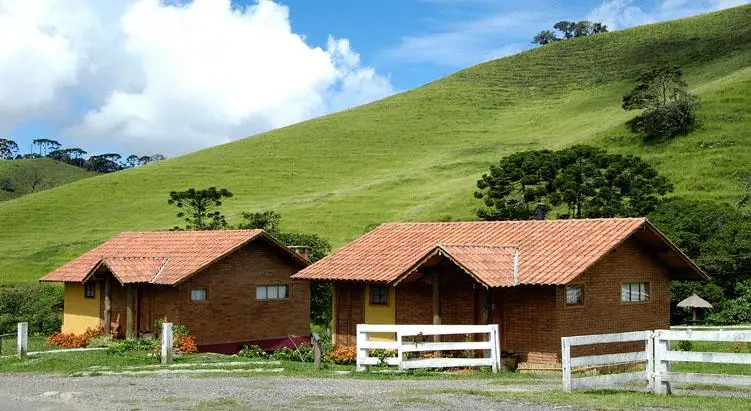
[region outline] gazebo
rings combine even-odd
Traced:
[[[697,295],[693,294],[687,298],[677,304],[678,307],[685,308],[690,308],[692,311],[692,323],[698,323],[697,312],[698,308],[710,309],[714,307],[711,304]]]

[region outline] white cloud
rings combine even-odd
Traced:
[[[69,114],[79,113],[68,120],[62,135],[71,139],[85,140],[86,147],[116,146],[136,152],[161,152],[172,155],[202,148],[380,98],[394,92],[389,79],[360,64],[360,58],[346,39],[330,39],[325,49],[309,46],[303,37],[292,32],[287,7],[268,0],[243,8],[233,8],[228,0],[196,0],[189,2],[146,0],[117,1],[67,0],[64,8],[56,1],[0,0],[0,72],[3,82],[0,98],[0,120],[7,123],[27,121],[67,107]],[[18,79],[14,84],[7,84],[5,78]],[[15,26],[6,28],[6,21],[13,21]],[[23,95],[21,103],[15,95]]]
[[[520,32],[523,37],[531,26],[543,24],[547,21],[545,16],[535,12],[496,12],[484,17],[451,23],[445,23],[445,30],[421,35],[403,37],[397,45],[382,53],[385,58],[394,61],[414,63],[429,63],[441,66],[456,67],[463,67],[507,55],[532,47],[530,43],[514,41],[504,44],[504,36],[507,43],[510,36],[518,40]]]
[[[588,14],[587,19],[593,21],[603,22],[612,30],[616,30],[661,21],[690,16],[740,5],[750,3],[751,0],[663,0],[650,9],[637,5],[634,0],[606,0]]]

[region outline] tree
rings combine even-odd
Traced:
[[[150,157],[150,161],[153,162],[159,162],[165,160],[166,158],[164,155],[160,154],[155,154]]]
[[[151,156],[143,156],[138,159],[140,167],[141,166],[146,165],[152,162],[152,160]]]
[[[126,159],[125,163],[128,168],[134,168],[138,166],[139,164],[139,157],[134,154],[130,154]]]
[[[9,160],[14,158],[15,154],[18,150],[18,146],[13,140],[2,138],[0,138],[0,160]]]
[[[33,146],[39,146],[39,156],[46,156],[49,152],[57,150],[61,147],[61,144],[57,141],[49,139],[43,138],[38,139],[34,139],[32,142],[32,154],[33,152]]]
[[[607,25],[597,22],[594,23],[592,23],[590,31],[592,36],[593,35],[609,32]]]
[[[230,198],[234,195],[226,189],[218,189],[215,187],[208,187],[210,188],[198,190],[191,188],[185,191],[172,191],[167,204],[174,205],[180,210],[176,216],[182,219],[187,223],[185,227],[186,230],[207,230],[220,229],[227,226],[225,217],[218,209],[222,206],[224,198]]]
[[[24,165],[19,165],[11,176],[11,182],[16,191],[19,191],[25,193],[34,193],[53,185],[54,179],[41,165],[36,162],[32,162]]]
[[[107,154],[95,155],[90,157],[86,162],[84,167],[88,170],[103,173],[108,173],[118,171],[123,169],[123,167],[120,163],[121,156],[116,153],[105,153]]]
[[[690,132],[696,124],[696,118],[694,112],[697,106],[697,98],[688,91],[687,84],[682,78],[682,70],[675,66],[660,66],[640,75],[637,79],[638,85],[631,91],[622,97],[622,106],[623,110],[645,110],[640,115],[631,120],[628,124],[632,131],[642,133],[648,141],[662,138],[670,138]]]
[[[54,150],[47,155],[47,157],[53,160],[66,163],[70,163],[71,158],[70,157],[66,150]]]
[[[519,152],[504,158],[477,182],[476,198],[483,199],[486,207],[478,211],[478,216],[485,220],[499,220],[532,219],[539,205],[545,211],[556,208],[562,211],[557,218],[591,218],[643,216],[655,209],[661,196],[672,190],[672,186],[648,164],[637,157],[609,154],[604,150],[587,146],[575,146],[554,152],[546,150]]]
[[[553,31],[549,30],[544,30],[539,33],[533,38],[532,43],[543,45],[558,41],[560,40]]]
[[[281,220],[281,215],[271,210],[260,212],[243,212],[242,217],[246,221],[238,225],[238,228],[243,229],[262,229],[267,232],[273,234],[278,233]]]
[[[561,31],[565,39],[569,39],[574,37],[574,33],[576,26],[576,22],[564,21],[560,21],[553,26],[556,30]]]
[[[751,280],[751,217],[728,204],[710,201],[699,201],[680,198],[672,198],[663,201],[649,217],[650,221],[656,226],[713,278],[711,282],[671,282],[671,301],[673,305],[692,294],[697,294],[714,305],[713,322],[729,322],[738,320],[737,311],[750,290]],[[687,314],[673,308],[674,319],[680,319]],[[751,305],[745,305],[745,309],[751,314]]]

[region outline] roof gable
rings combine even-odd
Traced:
[[[303,266],[308,266],[308,262],[262,230],[222,230],[218,231],[176,231],[154,232],[128,232],[122,233],[92,250],[43,277],[40,281],[81,282],[101,264],[106,265],[122,283],[146,282],[156,284],[173,285],[179,283],[242,247],[246,244],[259,238],[264,238],[274,246],[287,253]]]
[[[296,274],[293,278],[316,280],[349,280],[393,283],[414,270],[421,260],[439,247],[442,252],[488,286],[495,287],[519,284],[565,284],[576,278],[605,255],[642,228],[652,226],[643,218],[605,219],[426,223],[396,223],[383,225]],[[513,270],[513,249],[518,249],[517,271]],[[704,275],[692,262],[692,268]],[[672,246],[662,235],[663,242]]]

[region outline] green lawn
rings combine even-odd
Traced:
[[[697,17],[560,42],[473,67],[413,90],[364,106],[140,168],[87,179],[0,204],[0,283],[32,281],[121,231],[165,229],[180,223],[166,202],[170,190],[214,186],[229,188],[236,196],[225,202],[224,210],[230,223],[237,223],[242,211],[273,209],[283,214],[283,229],[319,233],[338,247],[355,238],[370,224],[391,221],[472,218],[479,202],[472,197],[475,182],[491,163],[520,150],[563,147],[579,143],[596,144],[618,152],[642,155],[675,183],[675,195],[732,201],[741,189],[731,176],[751,162],[751,5]],[[668,143],[646,145],[625,130],[623,123],[635,114],[620,109],[621,96],[634,86],[635,77],[658,62],[681,65],[690,88],[702,99],[699,131]]]

